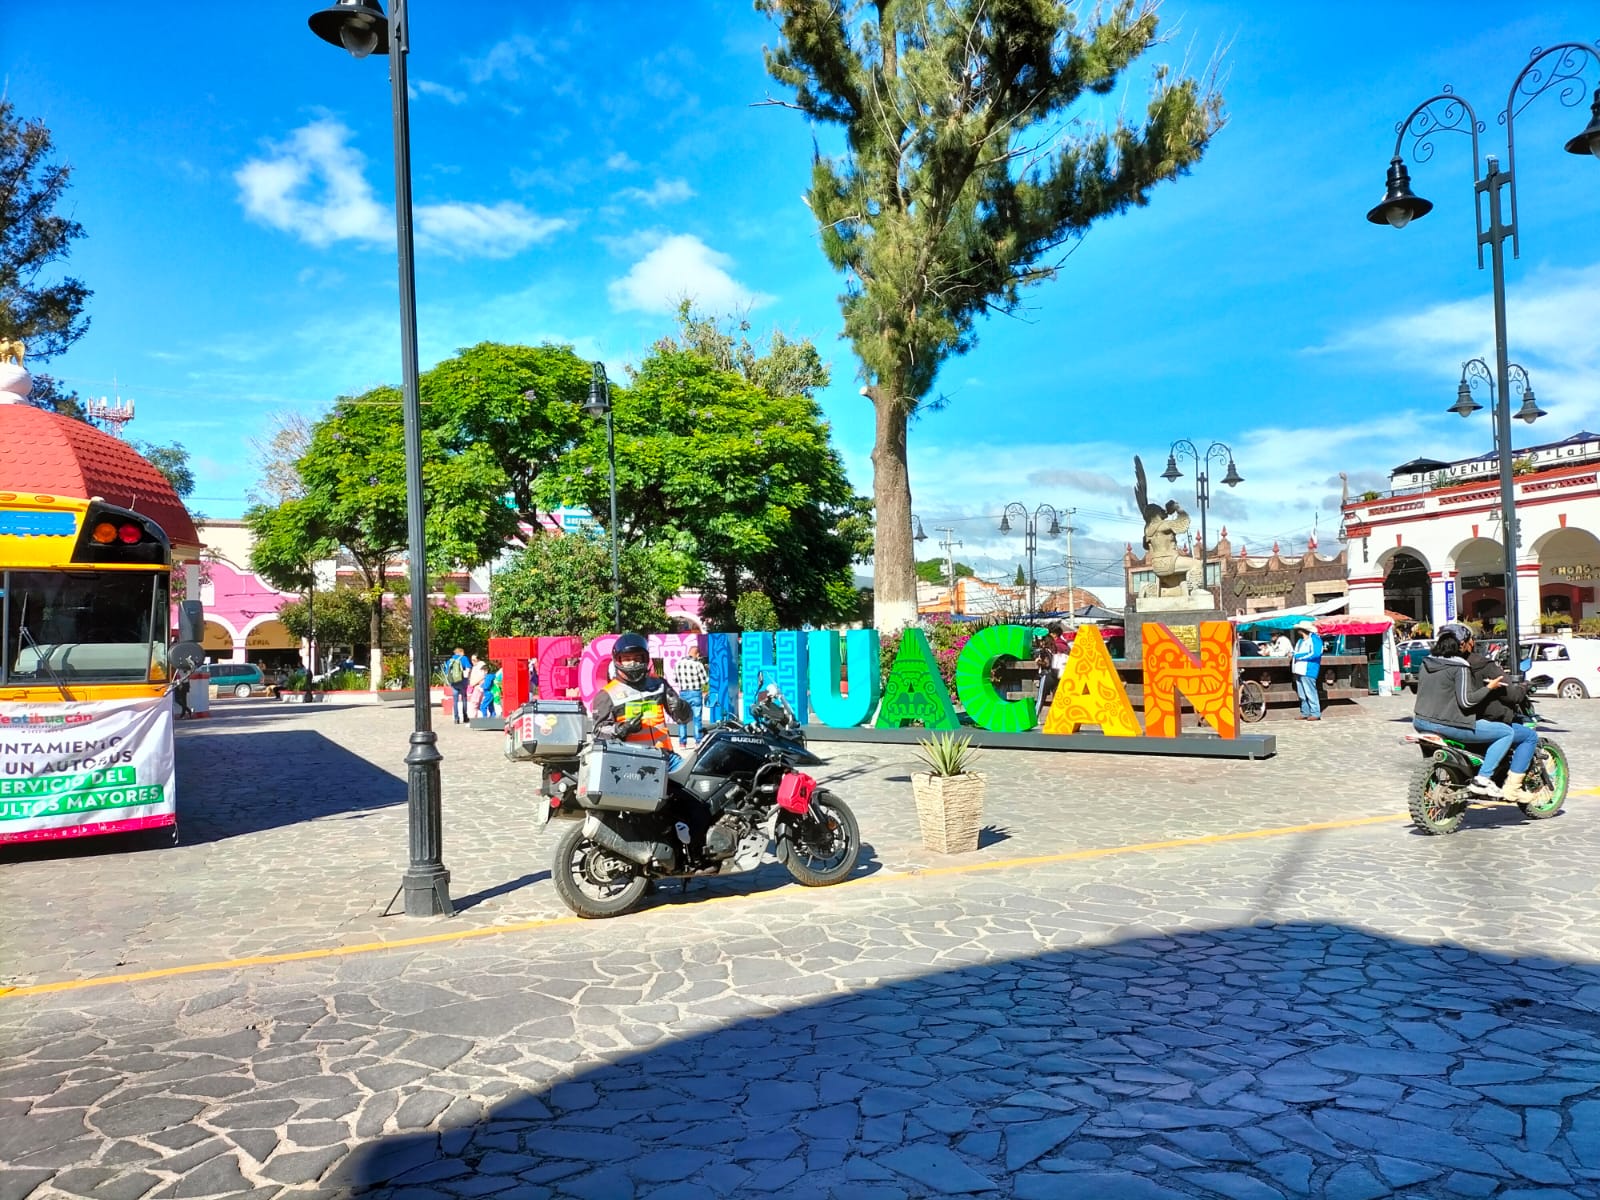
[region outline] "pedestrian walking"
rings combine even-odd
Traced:
[[[1300,720],[1321,721],[1321,708],[1319,690],[1320,663],[1323,653],[1323,642],[1314,621],[1304,620],[1293,627],[1300,636],[1293,650],[1292,670],[1301,707]]]
[[[677,725],[677,734],[680,745],[686,747],[696,744],[701,736],[701,723],[709,677],[707,668],[700,656],[698,637],[690,641],[685,654],[674,666],[671,681],[681,698],[689,707],[689,720]]]
[[[472,664],[463,647],[458,646],[446,661],[443,671],[445,681],[452,691],[452,712],[454,723],[465,723],[469,718],[469,711],[467,705],[467,695]]]
[[[488,675],[488,668],[485,659],[479,655],[471,655],[472,666],[469,676],[469,683],[467,701],[467,712],[470,714],[479,712],[481,706],[484,682]]]
[[[501,668],[499,663],[491,661],[486,664],[487,672],[483,680],[480,704],[477,713],[480,717],[493,717],[498,715],[501,692]]]
[[[174,719],[183,719],[193,716],[189,701],[190,680],[186,674],[179,678],[174,687],[173,693],[178,709]]]

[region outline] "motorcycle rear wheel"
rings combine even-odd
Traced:
[[[1441,765],[1430,760],[1420,768],[1413,782],[1409,802],[1409,810],[1414,826],[1427,835],[1442,835],[1455,832],[1461,824],[1467,809],[1464,788],[1452,779],[1450,771]]]
[[[1543,820],[1554,816],[1561,810],[1567,797],[1570,781],[1567,761],[1563,749],[1553,741],[1541,740],[1533,766],[1524,781],[1524,792],[1531,797],[1528,801],[1519,803],[1519,807],[1525,816],[1533,820]],[[1538,788],[1529,788],[1527,784],[1533,782],[1536,774],[1542,777]]]
[[[807,816],[781,823],[777,833],[776,856],[798,883],[810,887],[828,886],[844,880],[854,869],[859,855],[861,842],[858,824],[850,808],[830,791],[818,790],[813,797],[810,812]]]
[[[552,875],[558,895],[566,906],[579,917],[597,919],[623,915],[636,907],[646,894],[650,881],[638,866],[625,861],[586,837],[582,824],[570,828],[558,841],[552,866]]]

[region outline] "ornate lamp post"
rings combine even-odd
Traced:
[[[1035,559],[1039,523],[1047,513],[1050,524],[1044,535],[1050,539],[1058,536],[1061,530],[1058,512],[1049,504],[1041,503],[1031,515],[1021,502],[1012,502],[1004,509],[999,528],[999,533],[1008,534],[1012,531],[1011,517],[1015,516],[1022,524],[1025,532],[1025,548],[1028,564],[1028,581],[1029,617],[1033,616],[1037,611]]]
[[[1203,453],[1189,439],[1180,439],[1173,443],[1169,451],[1169,461],[1161,477],[1170,482],[1176,481],[1182,474],[1177,465],[1177,456],[1181,454],[1193,461],[1196,467],[1196,498],[1200,520],[1200,539],[1201,587],[1208,590],[1210,586],[1207,576],[1207,513],[1210,497],[1209,464],[1226,461],[1227,470],[1221,482],[1231,488],[1243,481],[1243,477],[1237,472],[1231,448],[1220,442],[1212,442]]]
[[[592,365],[589,399],[582,408],[586,414],[605,423],[608,457],[609,485],[609,510],[610,514],[609,535],[613,591],[614,632],[622,633],[622,624],[620,606],[620,581],[618,549],[616,467],[613,411],[608,378],[603,363],[596,361]]]
[[[378,0],[340,0],[309,17],[309,26],[316,35],[362,59],[373,53],[389,56],[395,143],[395,203],[400,293],[404,436],[411,613],[411,649],[414,701],[414,726],[406,759],[410,863],[401,881],[407,916],[454,915],[449,890],[450,875],[443,864],[439,753],[430,720],[430,662],[414,274],[406,58],[409,43],[405,0],[393,0],[391,17],[386,17]]]
[[[1517,217],[1514,120],[1535,98],[1555,88],[1562,103],[1570,107],[1582,102],[1585,91],[1581,73],[1591,59],[1600,64],[1600,52],[1585,43],[1567,42],[1536,50],[1512,82],[1507,102],[1497,121],[1506,128],[1506,169],[1502,172],[1497,156],[1489,156],[1480,175],[1479,135],[1485,128],[1470,104],[1448,86],[1419,105],[1399,124],[1383,200],[1366,214],[1370,222],[1399,229],[1432,210],[1432,203],[1414,194],[1401,150],[1409,133],[1416,162],[1432,159],[1435,134],[1453,131],[1470,135],[1472,145],[1478,266],[1484,268],[1484,245],[1490,246],[1495,328],[1496,383],[1502,399],[1510,393],[1504,273],[1504,244],[1509,236],[1514,257],[1520,257],[1520,228]],[[1509,674],[1515,677],[1521,668],[1516,587],[1516,518],[1511,466],[1511,415],[1507,403],[1495,408],[1501,492],[1502,530],[1507,576],[1506,600]],[[1569,154],[1600,156],[1600,88],[1595,89],[1589,125],[1564,145]],[[1509,202],[1510,224],[1503,220],[1503,192]],[[1483,198],[1488,195],[1488,219],[1485,225]]]
[[[1490,400],[1491,418],[1495,424],[1495,447],[1502,464],[1510,461],[1510,451],[1501,452],[1501,406],[1509,407],[1510,395],[1497,392],[1495,377],[1488,363],[1483,358],[1472,358],[1463,363],[1456,401],[1448,410],[1466,418],[1483,408],[1472,397],[1473,388],[1480,384],[1487,388]],[[1548,414],[1538,407],[1528,373],[1520,364],[1509,363],[1508,376],[1517,386],[1523,402],[1514,417],[1530,424]],[[1508,639],[1511,625],[1511,599],[1515,590],[1515,549],[1520,543],[1520,536],[1513,532],[1509,540],[1503,540],[1504,554],[1504,591],[1506,599]],[[1509,430],[1509,416],[1504,425]]]

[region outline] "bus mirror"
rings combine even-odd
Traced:
[[[191,641],[180,641],[172,646],[169,653],[169,661],[173,666],[186,671],[192,671],[204,661],[204,651],[199,643]]]

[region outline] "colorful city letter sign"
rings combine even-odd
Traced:
[[[1061,672],[1054,699],[1046,716],[1041,733],[1072,735],[1086,725],[1097,726],[1105,736],[1138,737],[1141,731],[1126,690],[1113,664],[1098,626],[1083,626],[1076,631],[1071,651]]]

